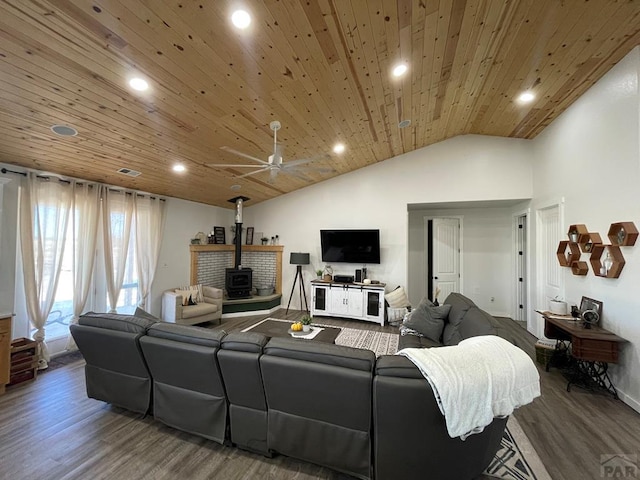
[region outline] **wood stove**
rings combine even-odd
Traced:
[[[227,268],[225,278],[225,288],[227,292],[227,296],[234,299],[241,298],[251,298],[252,282],[252,269],[248,268]]]
[[[228,200],[236,205],[235,226],[236,224],[235,249],[235,257],[234,268],[227,268],[225,276],[225,288],[228,298],[232,299],[247,298],[251,298],[252,284],[252,269],[248,268],[242,268],[241,262],[242,222],[242,215],[243,203],[250,199],[246,197],[241,196]]]

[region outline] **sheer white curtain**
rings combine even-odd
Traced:
[[[165,218],[165,202],[156,197],[137,195],[135,199],[135,208],[136,252],[138,279],[138,286],[139,306],[145,310],[150,289],[156,270]]]
[[[102,186],[97,184],[80,183],[73,181],[73,204],[71,210],[71,217],[73,237],[73,258],[72,262],[73,276],[73,316],[71,320],[72,325],[76,323],[86,304],[88,298],[94,271],[96,246],[97,242]],[[77,348],[71,335],[69,335],[66,349],[71,350]]]
[[[110,313],[115,313],[119,294],[123,283],[134,208],[134,195],[120,191],[103,188],[102,214],[104,246],[105,252],[104,258],[105,262],[107,291],[110,308]]]
[[[39,369],[48,367],[49,355],[45,341],[45,324],[54,302],[65,243],[70,208],[72,200],[72,189],[70,184],[54,178],[40,178],[35,173],[30,172],[21,191],[20,202],[20,227],[21,247],[24,275],[25,297],[28,315],[33,326],[37,329],[33,339],[38,342],[39,354]]]

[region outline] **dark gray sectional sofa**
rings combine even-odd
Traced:
[[[71,325],[71,332],[87,363],[85,371],[88,396],[137,412],[149,413],[165,424],[212,440],[269,456],[278,453],[325,466],[362,479],[470,479],[480,474],[490,462],[498,448],[507,419],[496,419],[482,432],[463,441],[449,437],[431,388],[415,366],[404,357],[384,356],[377,359],[371,351],[296,339],[268,338],[256,333],[232,333],[160,322],[134,316],[92,313],[81,316],[78,325]]]

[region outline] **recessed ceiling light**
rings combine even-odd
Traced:
[[[71,127],[64,125],[52,125],[54,126],[50,127],[52,131],[58,135],[63,136],[75,136],[78,134],[77,130],[72,127]]]
[[[141,78],[137,77],[130,79],[129,83],[130,87],[138,91],[144,91],[148,89],[149,85],[147,81]]]
[[[408,127],[411,123],[411,120],[407,119],[406,119],[399,122],[398,127],[400,128],[404,128]]]
[[[185,166],[181,164],[176,164],[171,168],[176,172],[185,172],[186,170]]]
[[[518,102],[524,104],[532,102],[535,99],[535,95],[530,91],[526,91],[522,93],[517,97]]]
[[[403,75],[407,72],[408,68],[408,66],[404,63],[402,63],[395,66],[392,71],[393,76],[398,77],[402,76]]]
[[[343,153],[345,150],[345,145],[341,143],[337,143],[333,148],[334,153],[339,154]]]
[[[251,17],[247,11],[243,10],[238,10],[232,13],[231,19],[234,26],[240,29],[246,29],[250,25],[251,21]]]

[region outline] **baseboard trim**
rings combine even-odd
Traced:
[[[252,310],[244,311],[229,313],[222,313],[222,319],[229,318],[241,317],[251,315],[267,315],[271,314],[282,307],[280,304],[269,309],[257,310]]]
[[[628,405],[637,412],[640,413],[640,402],[625,393],[621,390],[617,388],[616,389],[617,393],[620,400],[624,403]]]

